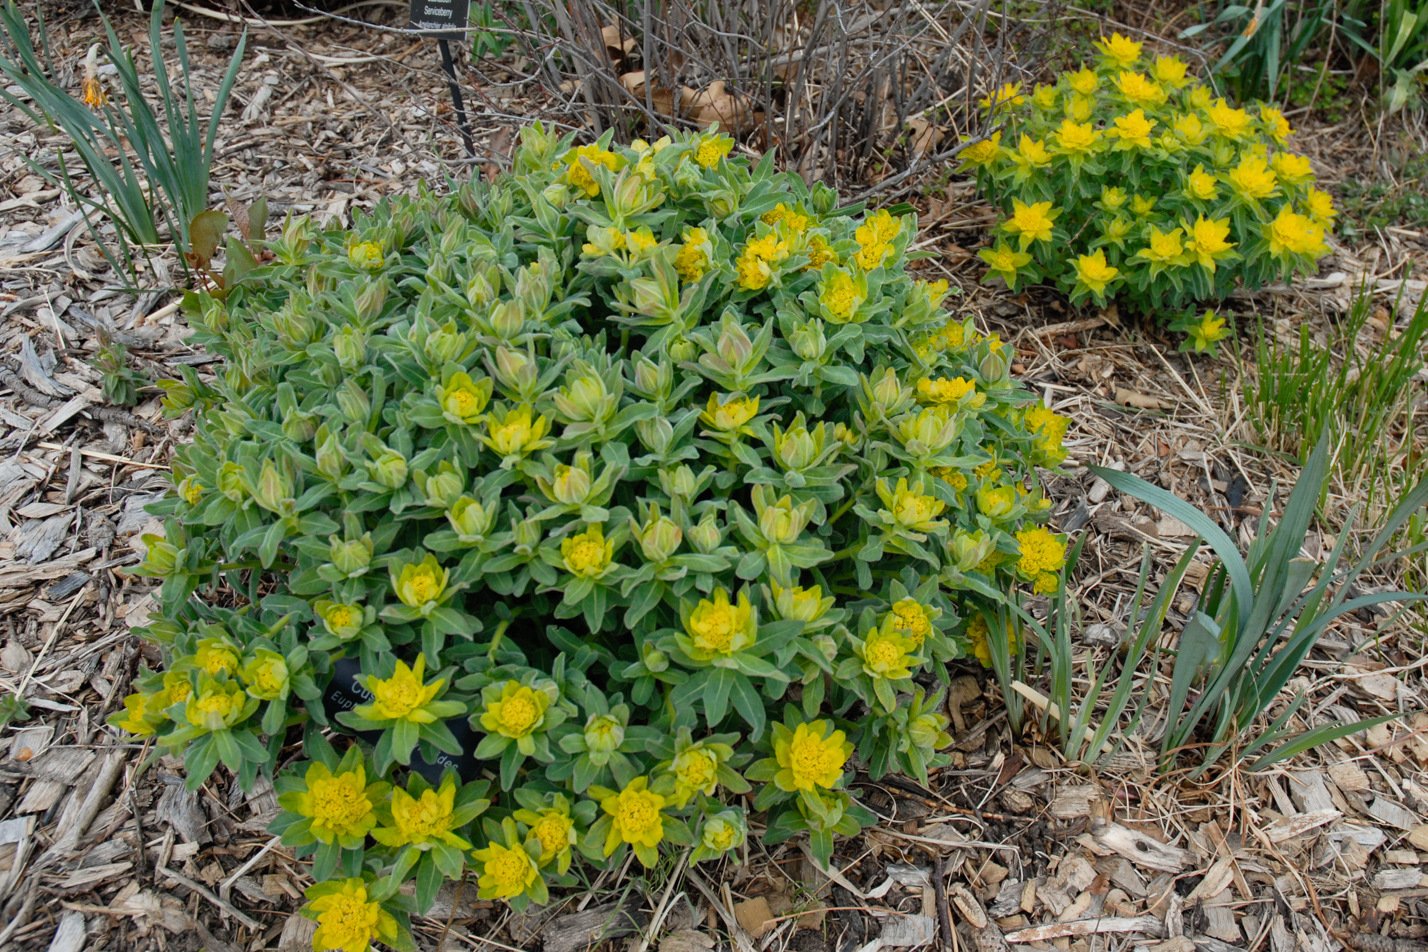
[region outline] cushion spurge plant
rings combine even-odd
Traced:
[[[927,774],[948,742],[940,688],[947,662],[967,653],[969,623],[1055,574],[1065,547],[1038,523],[1048,509],[1036,473],[1061,461],[1066,423],[1010,378],[1011,348],[947,314],[948,285],[907,272],[912,216],[839,207],[832,191],[730,155],[730,140],[712,131],[613,148],[608,139],[580,146],[529,127],[511,173],[455,192],[387,202],[345,232],[291,219],[270,247],[272,261],[224,296],[189,300],[195,342],[224,359],[218,375],[169,383],[170,409],[195,412],[194,442],[177,451],[163,539],[152,539],[144,570],[162,579],[160,618],[147,631],[163,650],[165,671],[144,674],[118,723],[187,754],[190,784],[201,783],[221,759],[244,780],[276,768],[284,841],[318,867],[312,909],[336,937],[338,908],[364,915],[368,937],[382,941],[431,900],[441,879],[474,872],[481,897],[525,905],[574,880],[573,859],[604,866],[685,849],[696,862],[807,832],[820,858],[871,818],[853,796],[854,772]],[[338,660],[367,696],[333,719],[321,700]]]
[[[1188,74],[1187,63],[1173,56],[1150,56],[1139,43],[1115,33],[1099,42],[1095,62],[1024,93],[1018,83],[1004,86],[982,102],[996,133],[963,149],[964,168],[974,171],[979,188],[1004,214],[988,247],[978,252],[991,278],[1013,288],[1042,281],[1057,286],[1073,300],[1105,305],[1113,299],[1150,313],[1167,308],[1198,350],[1227,334],[1222,321],[1190,310],[1192,304],[1218,301],[1238,286],[1254,288],[1301,271],[1310,271],[1325,253],[1336,213],[1329,194],[1316,188],[1309,160],[1288,150],[1289,124],[1276,108],[1258,102],[1239,109]]]

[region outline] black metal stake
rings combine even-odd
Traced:
[[[445,37],[439,37],[438,42],[443,69],[446,74],[459,128],[468,156],[473,159],[477,156],[455,67],[455,62],[450,46],[450,41]]]

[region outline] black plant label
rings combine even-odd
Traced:
[[[462,40],[467,23],[470,0],[410,0],[410,24],[412,28],[425,31],[430,31],[426,35],[441,39]]]
[[[379,731],[358,731],[341,724],[336,715],[372,700],[372,696],[357,678],[361,673],[360,661],[355,656],[335,661],[331,679],[324,693],[323,702],[329,723],[337,730],[356,737],[370,745],[375,744],[381,735]],[[454,769],[461,781],[472,781],[480,776],[480,764],[473,754],[479,739],[466,718],[461,717],[444,722],[461,748],[461,753],[454,755],[434,750],[435,757],[429,760],[424,756],[420,747],[412,756],[411,769],[421,774],[435,785],[447,769]]]

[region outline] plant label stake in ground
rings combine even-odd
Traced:
[[[412,27],[436,38],[443,68],[450,91],[459,127],[468,156],[475,157],[475,151],[450,45],[450,40],[463,38],[469,10],[468,0],[411,0],[409,21]]]

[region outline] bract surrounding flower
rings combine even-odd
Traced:
[[[319,599],[314,608],[326,631],[334,637],[343,640],[351,639],[361,632],[365,622],[365,612],[360,605],[342,603]]]
[[[534,415],[530,406],[518,406],[500,414],[493,412],[487,416],[487,433],[483,438],[493,451],[504,457],[526,455],[548,444],[546,437],[551,421],[544,415]]]
[[[1152,275],[1167,267],[1186,263],[1183,244],[1181,237],[1181,230],[1177,227],[1164,232],[1152,225],[1148,239],[1148,245],[1137,253],[1135,257],[1143,259],[1150,263]]]
[[[918,381],[915,388],[919,400],[924,403],[937,404],[964,405],[975,409],[985,403],[986,395],[977,391],[975,381],[957,376],[949,378],[923,378]]]
[[[1198,114],[1187,112],[1177,116],[1172,123],[1172,129],[1175,136],[1187,146],[1196,147],[1204,143],[1209,134]]]
[[[1277,187],[1277,178],[1264,158],[1258,155],[1247,155],[1227,174],[1228,181],[1238,194],[1252,200],[1265,199],[1275,194]]]
[[[1078,283],[1094,294],[1102,294],[1110,283],[1120,274],[1119,270],[1107,262],[1104,251],[1098,250],[1091,254],[1083,255],[1075,259],[1075,267]]]
[[[1000,132],[995,132],[989,137],[973,142],[963,148],[960,154],[965,167],[970,168],[980,168],[990,164],[1000,155]]]
[[[703,227],[692,227],[685,230],[682,242],[674,260],[674,267],[684,281],[693,282],[700,280],[709,268],[711,251],[708,232]]]
[[[856,651],[863,662],[863,671],[871,677],[889,680],[899,680],[911,677],[911,668],[917,661],[912,655],[916,648],[910,639],[888,627],[879,627],[870,631],[863,643]]]
[[[1079,123],[1067,117],[1060,125],[1052,137],[1054,147],[1061,153],[1071,156],[1079,156],[1091,152],[1100,141],[1100,134],[1091,123]]]
[[[755,396],[746,397],[735,394],[711,394],[705,412],[701,414],[700,420],[718,431],[733,432],[741,430],[757,415],[759,407],[759,398]]]
[[[423,681],[426,659],[424,654],[419,653],[412,667],[398,659],[393,674],[387,678],[365,677],[363,683],[372,696],[372,702],[354,707],[353,713],[369,721],[381,723],[404,721],[416,724],[431,724],[441,717],[460,712],[464,708],[457,702],[434,702],[446,684],[445,679],[439,678],[428,684]]]
[[[577,840],[577,829],[564,796],[555,795],[553,806],[539,810],[517,810],[512,818],[528,827],[528,842],[533,843],[538,849],[537,863],[543,868],[555,864],[558,873],[565,873],[571,862],[572,850]]]
[[[359,877],[319,883],[309,888],[306,894],[309,900],[303,912],[318,923],[313,936],[313,947],[320,952],[367,952],[375,942],[397,945],[402,931],[396,918],[371,896],[367,882]]]
[[[745,842],[746,830],[742,815],[737,810],[725,810],[706,819],[700,829],[700,836],[698,850],[700,854],[699,859],[721,855],[739,847]]]
[[[885,210],[880,209],[865,218],[864,222],[855,230],[855,237],[860,247],[854,258],[855,262],[865,271],[871,271],[879,267],[893,252],[892,242],[901,231],[902,223]]]
[[[501,684],[496,694],[485,702],[484,709],[480,717],[480,724],[487,731],[516,741],[528,736],[540,728],[551,700],[548,694],[513,680],[509,680]]]
[[[192,656],[192,663],[199,670],[211,676],[227,675],[231,676],[237,673],[240,663],[240,657],[238,649],[226,640],[218,638],[204,638],[199,641]]]
[[[791,731],[779,723],[774,725],[774,757],[779,769],[773,781],[779,789],[788,792],[809,791],[834,788],[842,779],[844,766],[853,749],[843,731],[834,729],[830,721],[817,720],[799,724]]]
[[[1037,202],[1029,205],[1018,199],[1013,199],[1013,210],[1011,216],[1002,226],[1005,232],[1018,237],[1021,250],[1025,251],[1034,241],[1051,241],[1055,219],[1060,215],[1050,201]]]
[[[1314,176],[1312,165],[1309,159],[1305,156],[1284,152],[1279,152],[1274,155],[1270,163],[1275,173],[1281,181],[1292,184],[1301,184],[1313,180]]]
[[[592,524],[582,533],[571,535],[562,540],[560,548],[563,564],[570,573],[580,578],[597,578],[604,574],[611,564],[614,550],[614,540],[605,538],[599,524]]]
[[[1315,222],[1326,229],[1330,228],[1338,214],[1333,204],[1332,196],[1327,192],[1311,187],[1308,192],[1305,201],[1307,210]]]
[[[437,789],[424,789],[415,796],[399,786],[393,789],[388,810],[392,823],[374,829],[371,834],[376,841],[392,848],[409,846],[426,849],[438,843],[464,850],[472,849],[469,842],[454,832],[457,785],[455,773],[448,771]]]
[[[1213,349],[1218,342],[1229,336],[1229,329],[1224,318],[1211,309],[1205,311],[1200,318],[1186,328],[1190,348],[1199,354]]]
[[[1124,69],[1114,77],[1114,83],[1123,97],[1133,104],[1145,107],[1153,106],[1165,102],[1167,94],[1160,84],[1141,73]]]
[[[619,846],[627,844],[635,848],[636,854],[646,866],[653,865],[645,859],[656,856],[655,850],[665,837],[663,811],[668,801],[662,796],[649,790],[649,778],[642,776],[634,779],[618,793],[612,793],[600,800],[600,809],[610,818],[610,827],[603,845],[603,851],[606,856],[612,855]]]
[[[713,169],[731,152],[735,142],[730,136],[708,134],[701,137],[695,152],[695,161],[705,169]]]
[[[167,699],[162,695],[152,695],[140,691],[124,697],[124,713],[111,717],[110,723],[119,728],[137,736],[152,736],[165,718],[163,702]]]
[[[505,843],[493,840],[484,847],[473,852],[472,858],[478,867],[478,897],[482,899],[513,900],[527,895],[542,882],[539,866],[525,844],[512,838]]]
[[[697,795],[702,794],[712,796],[717,788],[720,761],[718,753],[710,747],[695,745],[681,751],[675,756],[668,769],[676,782],[672,802],[676,808],[682,808]]]
[[[1128,114],[1115,117],[1114,128],[1108,129],[1106,134],[1117,139],[1116,150],[1134,149],[1147,149],[1151,147],[1151,134],[1158,122],[1147,117],[1142,109],[1137,108]]]
[[[924,641],[933,631],[931,614],[922,603],[913,598],[903,598],[893,603],[884,623],[891,631],[906,636],[914,649],[921,647]]]
[[[1215,272],[1217,261],[1231,254],[1234,244],[1227,240],[1230,227],[1229,221],[1224,219],[1207,219],[1202,215],[1193,223],[1187,223],[1183,226],[1188,236],[1187,250],[1197,263],[1211,273]]]
[[[1172,56],[1158,56],[1154,62],[1152,71],[1156,79],[1163,83],[1177,89],[1183,87],[1187,82],[1187,63],[1178,57]]]
[[[356,848],[377,824],[375,804],[385,786],[379,783],[368,785],[364,766],[359,762],[334,774],[323,762],[312,762],[304,774],[302,789],[280,796],[279,804],[310,821],[310,832],[320,843],[339,843],[344,848]]]
[[[393,590],[402,603],[410,608],[427,613],[436,605],[446,591],[449,574],[440,564],[434,555],[426,554],[419,562],[402,564],[400,568],[394,570]]]
[[[1277,256],[1297,255],[1309,257],[1316,257],[1327,252],[1323,227],[1307,217],[1295,212],[1287,204],[1272,221],[1263,228],[1268,242],[1270,253]]]
[[[876,490],[893,521],[900,528],[919,533],[932,532],[947,525],[940,517],[947,506],[937,497],[921,491],[921,485],[910,485],[906,477],[900,477],[894,486],[889,487],[886,480],[878,480]]]
[[[1186,190],[1191,197],[1201,201],[1214,201],[1217,196],[1217,181],[1214,176],[1205,171],[1203,164],[1197,164],[1188,176]]]
[[[1290,125],[1280,110],[1270,105],[1262,105],[1259,111],[1260,117],[1265,126],[1266,131],[1277,144],[1283,145],[1292,131]]]
[[[451,422],[464,425],[470,425],[479,422],[490,398],[492,381],[484,378],[479,386],[468,373],[459,372],[452,375],[445,384],[437,388],[436,395],[444,417]]]
[[[251,696],[260,700],[271,701],[286,695],[289,687],[289,670],[287,662],[283,655],[268,649],[260,648],[255,650],[253,657],[241,668],[239,676],[247,691]]]
[[[1088,68],[1066,73],[1068,84],[1073,91],[1084,96],[1090,96],[1097,91],[1099,84],[1099,79],[1095,71]]]
[[[979,101],[979,105],[985,110],[991,110],[1003,104],[1020,105],[1025,102],[1025,97],[1021,94],[1021,83],[1006,83],[984,97]]]
[[[1018,147],[1014,156],[1020,166],[1027,172],[1040,168],[1045,168],[1051,164],[1052,158],[1050,154],[1043,143],[1026,135],[1022,135],[1019,141]]]
[[[1056,413],[1038,403],[1026,411],[1025,423],[1034,435],[1036,448],[1048,465],[1055,465],[1065,458],[1066,452],[1063,446],[1063,440],[1069,424],[1069,418]]]
[[[1217,100],[1207,111],[1207,117],[1217,134],[1231,140],[1238,140],[1247,136],[1252,130],[1252,120],[1245,110],[1229,106],[1223,98]]]
[[[1131,40],[1117,32],[1108,38],[1101,37],[1096,44],[1109,64],[1120,68],[1127,68],[1135,64],[1140,56],[1142,43]]]
[[[1055,574],[1065,565],[1066,547],[1063,539],[1043,527],[1034,527],[1016,532],[1016,539],[1019,553],[1017,569],[1025,577],[1034,581],[1038,591],[1054,590],[1057,583]]]
[[[993,248],[983,248],[977,254],[988,266],[990,275],[1000,277],[1010,288],[1014,288],[1019,278],[1019,271],[1032,262],[1032,254],[1011,247],[999,241]]]
[[[718,658],[731,656],[752,646],[757,638],[757,621],[746,592],[741,591],[735,602],[731,602],[728,591],[722,587],[716,589],[710,599],[700,599],[684,624],[689,640],[691,657],[696,661],[705,662]]]
[[[217,680],[205,676],[200,679],[198,691],[187,700],[184,713],[185,719],[191,726],[207,732],[226,730],[245,718],[251,709],[243,688],[237,683]]]
[[[381,269],[385,262],[385,254],[380,244],[372,241],[356,242],[348,248],[348,258],[353,267],[366,271],[373,271]]]
[[[594,197],[600,193],[600,185],[591,170],[601,167],[616,172],[624,165],[624,160],[617,154],[593,144],[573,148],[565,157],[565,179],[571,185],[583,191],[587,196]]]
[[[791,245],[772,231],[762,236],[749,240],[740,253],[736,266],[739,287],[752,292],[766,288],[772,281],[778,266],[790,256]]]

